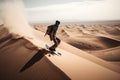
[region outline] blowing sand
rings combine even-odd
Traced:
[[[61,25],[57,35],[62,41],[57,50],[58,51],[62,53],[61,57],[55,55],[50,57],[48,55],[49,51],[45,50],[45,45],[46,43],[50,45],[53,43],[49,41],[49,37],[48,36],[44,37],[44,33],[46,29],[45,25],[42,26],[37,24],[36,27],[34,24],[34,30],[32,31],[35,36],[34,38],[35,38],[40,41],[38,45],[36,43],[37,41],[31,38],[26,37],[22,37],[17,39],[11,34],[9,32],[2,24],[0,27],[0,80],[119,80],[120,78],[120,64],[119,66],[120,60],[120,30],[120,25],[85,25],[77,24]],[[35,45],[34,43],[30,42],[35,42]]]

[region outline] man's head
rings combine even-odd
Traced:
[[[55,24],[58,25],[60,24],[60,20],[59,22],[57,19]]]

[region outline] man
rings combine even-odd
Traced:
[[[56,33],[58,29],[60,22],[61,21],[56,20],[55,24],[48,26],[47,30],[45,34],[46,36],[46,34],[49,35],[50,39],[50,40],[54,42],[54,46],[53,44],[49,49],[49,50],[54,51],[56,51],[57,46],[60,44],[61,40],[60,39],[56,37]]]

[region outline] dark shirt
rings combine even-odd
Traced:
[[[56,34],[58,27],[58,25],[54,25],[56,24],[52,25],[52,30],[51,31],[55,34]]]

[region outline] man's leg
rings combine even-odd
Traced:
[[[50,47],[50,51],[51,50],[55,51],[56,47],[60,44],[61,40],[55,36],[53,38],[54,45]]]
[[[50,40],[52,41],[54,37],[54,35],[49,35]]]
[[[56,38],[52,41],[54,41],[54,45],[53,45],[55,49],[60,43],[61,41],[59,38],[55,37]]]

